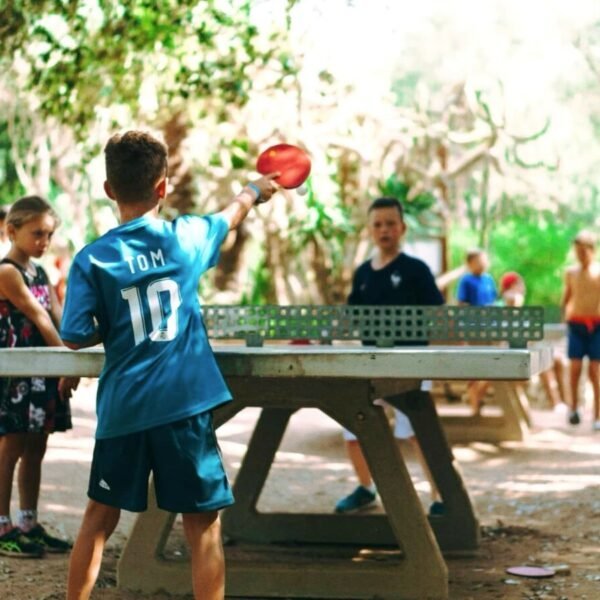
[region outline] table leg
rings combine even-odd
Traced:
[[[249,390],[236,396],[239,401],[265,405],[258,421],[233,489],[239,506],[228,509],[223,516],[224,530],[233,546],[227,546],[228,594],[244,596],[286,596],[318,598],[447,598],[447,569],[384,413],[380,407],[371,405],[371,388],[365,381],[350,385],[330,381],[323,387],[307,382],[296,381],[293,390],[288,386],[280,387],[276,397],[268,384],[258,394]],[[259,513],[256,508],[256,503],[293,408],[272,408],[284,404],[297,405],[302,395],[302,406],[313,405],[356,433],[371,468],[388,515],[365,516],[326,514]],[[266,564],[257,564],[256,557],[271,553]],[[382,543],[393,547],[382,552],[381,548],[368,548]],[[247,553],[256,558],[249,567]],[[303,563],[308,558],[307,552],[314,557],[312,561]]]
[[[448,594],[447,570],[382,409],[371,404],[369,382],[325,381],[297,380],[292,382],[273,380],[246,387],[236,395],[238,406],[263,406],[262,411],[234,488],[240,508],[232,519],[224,512],[224,530],[234,543],[226,546],[227,566],[227,594],[234,597],[361,598],[413,599],[417,598],[446,599]],[[304,405],[319,408],[356,433],[365,453],[389,515],[378,515],[375,519],[332,514],[318,515],[257,513],[256,503],[291,414]],[[174,517],[159,511],[153,504],[149,511],[140,515],[119,564],[119,583],[121,587],[149,592],[167,587],[171,593],[190,592],[189,563],[163,560],[161,553]],[[373,547],[383,539],[396,548],[384,549]],[[280,538],[301,543],[274,545]],[[161,524],[159,532],[147,533],[156,524]],[[272,542],[268,544],[255,544],[256,540]],[[251,543],[240,544],[241,539],[249,539]],[[368,522],[374,522],[374,527],[363,527]]]
[[[233,492],[236,502],[223,513],[222,521],[224,534],[238,538],[264,539],[269,540],[268,523],[262,522],[256,506],[288,424],[290,418],[296,409],[278,408],[264,408],[261,412],[250,440],[243,461],[237,474],[233,488]]]
[[[444,503],[446,511],[444,515],[430,517],[430,522],[441,548],[446,552],[472,550],[478,548],[479,538],[479,526],[458,466],[438,417],[433,399],[429,393],[415,390],[407,393],[385,398],[386,400],[404,412],[410,420],[422,452]]]
[[[152,591],[167,587],[167,581],[170,593],[187,593],[191,587],[191,575],[188,568],[184,572],[176,563],[163,561],[161,557],[166,543],[172,528],[176,515],[159,509],[156,502],[152,480],[149,487],[148,504],[148,511],[138,514],[117,565],[117,587],[125,589]]]

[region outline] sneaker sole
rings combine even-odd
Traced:
[[[348,510],[339,511],[335,510],[335,514],[354,514],[360,512],[370,511],[375,509],[378,507],[378,503],[374,500],[372,503],[356,508]]]
[[[71,551],[71,548],[59,549],[45,547],[45,552],[51,554],[65,554]]]
[[[63,548],[57,548],[46,545],[43,541],[39,541],[35,539],[31,539],[30,542],[37,544],[43,548],[46,553],[55,554],[63,554],[67,553],[71,550],[71,546]]]
[[[23,559],[31,558],[35,559],[36,558],[43,558],[45,552],[37,553],[15,552],[0,550],[0,555],[13,558],[25,558]]]

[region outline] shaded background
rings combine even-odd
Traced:
[[[407,204],[410,241],[429,247],[425,257],[436,271],[446,271],[462,264],[465,249],[477,244],[490,250],[493,276],[516,269],[527,279],[529,303],[557,306],[572,237],[581,226],[596,229],[600,183],[600,8],[595,0],[573,2],[494,0],[488,2],[425,0],[416,3],[356,0],[170,1],[24,1],[0,3],[0,203],[10,203],[26,192],[45,195],[64,219],[54,251],[54,278],[68,267],[68,255],[116,224],[114,208],[103,195],[103,146],[110,133],[131,128],[144,128],[163,136],[171,150],[169,213],[213,211],[225,205],[252,173],[257,152],[272,143],[283,141],[303,145],[313,158],[308,196],[288,192],[255,211],[227,241],[220,266],[203,284],[201,295],[206,302],[338,303],[344,301],[353,268],[371,252],[364,228],[369,200],[380,194],[394,194]]]

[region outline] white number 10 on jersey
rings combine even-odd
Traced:
[[[174,339],[178,332],[177,310],[181,303],[181,296],[178,284],[172,279],[166,278],[153,281],[147,286],[146,296],[151,318],[151,330],[148,335],[142,309],[142,299],[139,287],[130,287],[121,290],[122,298],[128,301],[135,343],[137,345],[147,338],[155,342],[165,342]],[[161,292],[169,293],[170,314],[166,317],[161,299]]]

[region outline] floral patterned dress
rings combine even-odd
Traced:
[[[64,431],[72,427],[69,401],[60,400],[58,389],[58,378],[32,377],[14,377],[0,378],[0,435],[11,433],[51,433],[55,431]],[[44,339],[34,324],[18,309],[6,299],[0,299],[0,348],[47,346]],[[32,275],[15,262],[5,258],[1,263],[10,263],[18,269],[31,293],[48,312],[51,306],[49,282],[46,272],[39,266],[35,264],[36,274]]]

